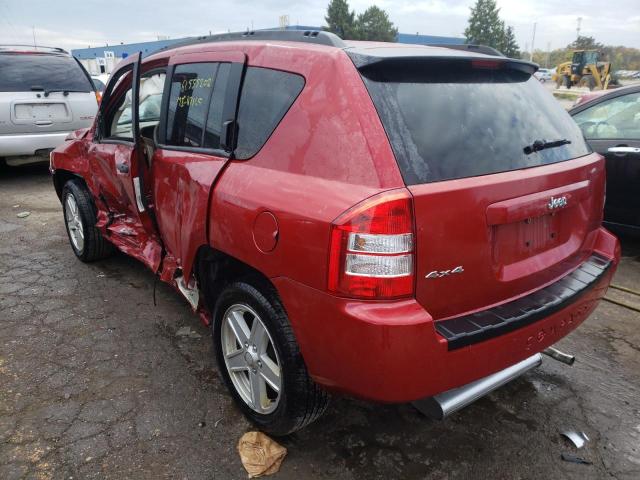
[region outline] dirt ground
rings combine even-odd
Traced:
[[[246,479],[236,451],[237,440],[250,427],[230,399],[217,373],[209,335],[181,297],[164,285],[157,285],[157,306],[153,302],[154,276],[137,262],[118,253],[108,260],[88,265],[76,260],[68,244],[60,207],[45,166],[19,169],[0,176],[0,479],[29,478]],[[290,450],[276,479],[320,479],[517,478],[640,479],[640,313],[604,301],[586,323],[558,345],[578,358],[573,368],[545,359],[542,366],[442,422],[427,420],[409,405],[376,405],[345,398],[335,398],[325,416],[312,426],[281,441]],[[640,289],[640,241],[624,239],[624,258],[614,283]],[[564,428],[584,431],[591,441],[579,451],[558,435]],[[578,464],[561,461],[561,452],[575,453],[592,464]],[[611,297],[640,305],[640,298],[610,289]],[[32,212],[25,218],[16,217],[22,211]]]

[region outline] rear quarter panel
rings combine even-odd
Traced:
[[[283,45],[277,48],[255,48],[247,51],[250,65],[290,71],[303,75],[306,81],[304,89],[265,145],[254,157],[244,161],[232,161],[215,187],[210,211],[209,238],[212,246],[247,263],[270,277],[288,277],[319,289],[325,289],[330,223],[345,210],[364,199],[381,191],[404,186],[385,133],[365,87],[350,59],[340,50],[306,46]],[[262,252],[256,245],[253,226],[259,214],[267,210],[275,216],[278,226],[276,247],[271,252]]]

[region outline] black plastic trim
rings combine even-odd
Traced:
[[[554,283],[520,299],[500,305],[496,307],[465,316],[435,322],[436,331],[448,341],[448,350],[454,350],[502,335],[545,318],[575,302],[581,296],[595,286],[606,273],[611,266],[611,261],[597,254],[593,254],[574,271]]]

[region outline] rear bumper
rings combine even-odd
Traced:
[[[52,150],[64,142],[69,132],[57,132],[53,133],[26,134],[4,135],[0,135],[0,157],[30,157],[35,156],[37,151],[42,150]],[[45,159],[48,161],[48,157]]]
[[[589,316],[605,293],[617,266],[620,250],[617,239],[604,229],[600,229],[595,248],[596,253],[610,261],[611,265],[586,291],[547,316],[498,336],[454,349],[450,349],[446,338],[437,332],[435,323],[427,311],[413,299],[381,303],[356,301],[335,297],[284,278],[274,280],[290,319],[308,369],[315,381],[328,388],[367,399],[384,402],[408,402],[440,393],[464,385],[502,370],[527,358],[555,343],[578,326]]]

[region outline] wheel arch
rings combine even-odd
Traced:
[[[209,245],[202,245],[197,251],[193,267],[193,271],[200,287],[207,309],[214,315],[215,300],[224,287],[235,281],[245,280],[257,287],[263,286],[277,290],[269,278],[254,267],[218,249],[213,248]]]
[[[64,186],[68,181],[73,180],[77,180],[81,182],[85,188],[89,189],[88,188],[87,184],[83,177],[77,173],[68,170],[62,169],[57,169],[53,172],[52,176],[54,187],[59,200],[62,200],[62,193]]]

